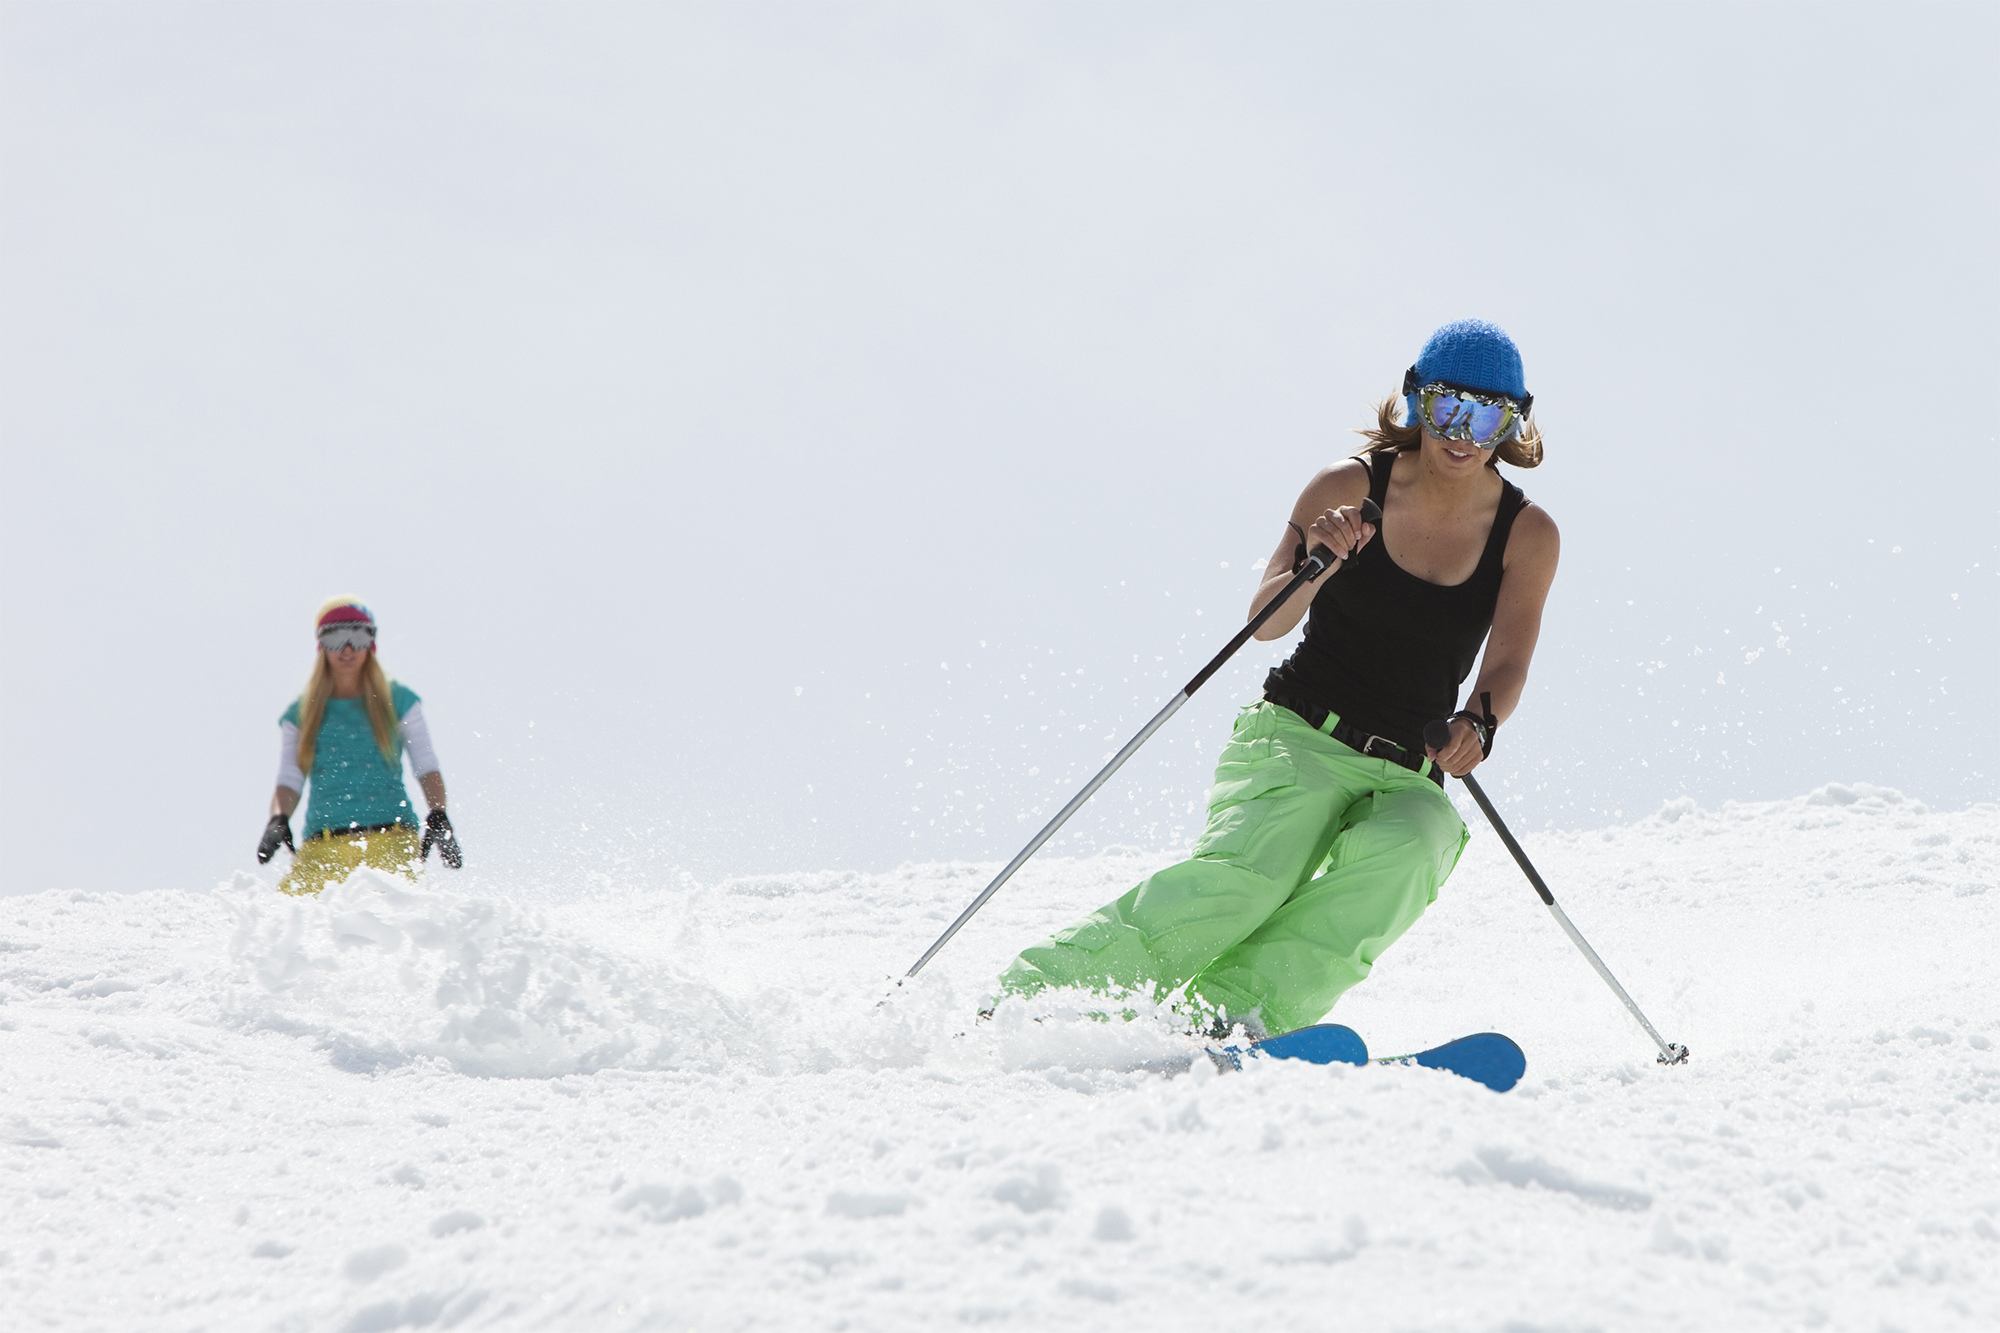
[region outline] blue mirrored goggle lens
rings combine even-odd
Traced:
[[[1492,448],[1513,422],[1515,409],[1509,404],[1487,404],[1442,391],[1426,394],[1429,404],[1427,415],[1432,432],[1440,437],[1465,440],[1484,448]]]
[[[1472,442],[1483,445],[1493,442],[1505,427],[1511,416],[1511,409],[1507,407],[1466,401],[1464,405],[1468,412],[1467,421],[1470,428]]]

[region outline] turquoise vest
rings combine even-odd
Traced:
[[[402,777],[403,745],[399,726],[392,760],[385,760],[375,741],[363,699],[328,699],[308,776],[309,796],[300,838],[309,838],[324,830],[340,831],[396,823],[419,826]],[[392,709],[400,720],[419,699],[418,694],[397,682],[391,682]],[[296,699],[282,714],[281,721],[298,727],[300,706]]]

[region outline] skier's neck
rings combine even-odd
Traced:
[[[1482,465],[1471,469],[1448,461],[1441,467],[1426,450],[1418,454],[1412,472],[1410,498],[1425,507],[1443,511],[1476,508],[1490,503],[1499,489],[1497,471]]]

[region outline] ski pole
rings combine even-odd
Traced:
[[[1336,559],[1329,547],[1316,546],[1286,586],[1120,750],[1022,850],[968,906],[905,974],[904,980],[915,976],[999,889],[1227,660],[1277,611],[1303,583],[1312,581],[1335,564]],[[1382,512],[1372,499],[1365,499],[1360,507],[1361,518],[1380,530]]]
[[[1469,790],[1500,838],[1563,930],[1614,992],[1659,1048],[1658,1062],[1667,1065],[1686,1064],[1690,1055],[1686,1046],[1666,1042],[1569,919],[1475,778],[1469,773],[1459,778]],[[1425,727],[1424,741],[1433,749],[1441,750],[1450,743],[1449,722],[1437,719]]]

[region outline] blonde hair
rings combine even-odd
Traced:
[[[362,693],[374,739],[386,762],[395,763],[401,727],[394,711],[390,682],[372,646],[363,665],[361,677]],[[327,652],[319,647],[308,682],[299,699],[299,741],[297,761],[300,771],[310,774],[327,701],[332,697],[333,682]],[[338,607],[363,605],[356,596],[340,596],[326,600],[315,614],[315,625],[326,612]]]
[[[1376,405],[1377,423],[1375,427],[1356,430],[1369,442],[1355,456],[1388,452],[1400,453],[1416,450],[1421,446],[1422,427],[1416,420],[1398,421],[1396,409],[1399,399],[1390,396]],[[1532,416],[1523,423],[1520,431],[1494,450],[1486,465],[1493,468],[1501,461],[1524,469],[1540,465],[1544,455],[1543,438]]]

